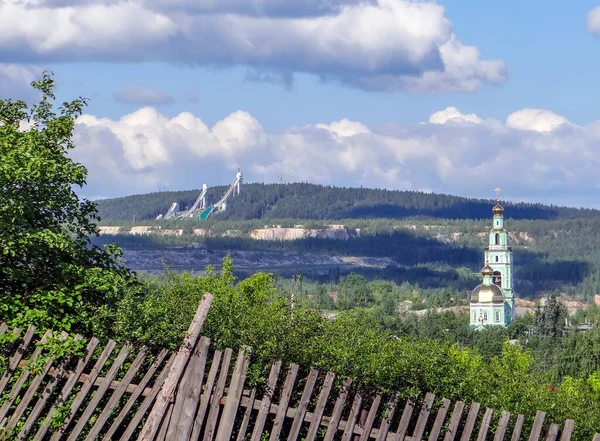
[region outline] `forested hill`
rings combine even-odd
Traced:
[[[418,216],[454,219],[482,219],[490,216],[492,200],[474,199],[442,194],[378,189],[334,187],[303,183],[286,184],[244,184],[240,195],[228,200],[227,211],[215,215],[219,218],[233,220],[268,219],[318,219],[381,218],[400,218]],[[130,220],[135,216],[136,220],[154,219],[158,214],[165,213],[173,202],[179,202],[181,210],[191,206],[198,195],[200,190],[160,192],[97,201],[102,220]],[[581,209],[522,203],[516,204],[506,203],[508,217],[515,219],[567,219],[587,217],[600,217],[600,210]],[[209,188],[207,200],[209,204],[216,202],[226,190],[225,185]]]

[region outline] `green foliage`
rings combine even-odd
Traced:
[[[555,294],[548,297],[545,306],[540,306],[536,312],[534,323],[534,329],[536,334],[553,339],[557,339],[561,337],[563,332],[565,317],[567,316],[567,312],[564,306],[560,302]]]
[[[119,302],[116,333],[120,339],[130,339],[157,348],[178,347],[204,291],[210,291],[216,296],[202,331],[216,348],[230,347],[236,349],[245,345],[252,347],[252,361],[248,379],[250,384],[263,385],[270,365],[275,360],[336,372],[339,378],[350,377],[357,386],[399,391],[404,399],[426,391],[455,400],[477,401],[486,406],[534,415],[536,410],[545,410],[553,420],[582,417],[588,419],[578,425],[578,436],[589,436],[599,422],[597,404],[571,399],[570,394],[595,396],[596,378],[582,369],[562,373],[571,377],[555,376],[553,366],[540,367],[542,341],[548,348],[552,338],[536,336],[537,346],[507,343],[509,337],[523,338],[521,331],[529,330],[531,321],[521,320],[512,328],[489,328],[479,331],[468,329],[468,314],[428,312],[420,318],[412,314],[400,316],[386,306],[386,299],[393,298],[396,305],[398,301],[415,295],[415,287],[405,286],[399,287],[384,281],[368,283],[354,275],[344,281],[348,289],[356,281],[358,293],[367,287],[374,301],[369,308],[357,308],[338,312],[333,320],[315,308],[314,297],[307,296],[316,286],[295,281],[275,281],[272,275],[259,273],[240,282],[236,282],[231,258],[227,258],[219,275],[208,267],[206,276],[194,277],[188,274],[167,273],[157,279],[144,281],[146,287]],[[287,290],[297,289],[294,306]],[[320,295],[325,295],[332,286],[324,286]],[[565,350],[575,344],[564,339]],[[596,409],[596,416],[588,409],[589,405]],[[600,341],[598,332],[593,339],[589,341]]]
[[[457,219],[480,219],[489,217],[493,201],[411,191],[359,188],[343,188],[303,183],[281,184],[255,184],[244,184],[241,194],[232,199],[226,211],[215,215],[220,219],[242,220],[257,219],[292,219],[399,218],[420,216]],[[173,202],[178,202],[182,209],[190,207],[201,190],[187,190],[176,192],[161,192],[103,200],[99,202],[100,213],[106,220],[130,220],[134,217],[139,220],[155,219],[158,214],[164,214]],[[568,208],[524,203],[505,203],[507,210],[514,219],[567,219],[599,216],[597,210]],[[228,187],[222,186],[209,187],[207,198],[209,203],[215,203]]]
[[[98,233],[94,221],[98,219],[95,205],[89,201],[80,199],[73,188],[84,186],[87,173],[86,169],[69,158],[68,151],[74,148],[72,137],[75,120],[82,112],[86,102],[83,98],[63,103],[56,112],[53,105],[54,82],[50,74],[45,74],[42,80],[31,84],[41,95],[40,103],[29,108],[24,101],[0,100],[0,317],[12,326],[36,324],[43,328],[61,329],[88,332],[93,328],[98,309],[110,305],[129,281],[129,272],[117,262],[121,252],[112,245],[104,249],[90,245],[89,237]]]
[[[357,308],[365,308],[370,306],[376,302],[371,289],[367,284],[367,282],[363,275],[353,273],[341,279],[339,284],[338,301],[338,309],[345,310]]]

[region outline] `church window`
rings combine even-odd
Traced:
[[[494,237],[494,244],[496,245],[500,245],[500,234],[498,233],[496,233]]]
[[[484,322],[487,322],[488,318],[488,316],[487,312],[484,312]]]
[[[499,322],[500,320],[500,312],[498,311],[496,311],[496,317],[495,315],[496,322]]]
[[[499,261],[499,257],[497,256],[495,256],[495,262],[498,262]]]
[[[501,287],[502,287],[502,275],[500,271],[495,271],[493,274],[493,283],[498,286]]]

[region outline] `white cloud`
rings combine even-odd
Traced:
[[[587,27],[589,32],[593,34],[600,34],[600,7],[596,7],[588,12],[587,17]]]
[[[446,109],[434,113],[429,117],[429,122],[435,124],[443,124],[447,122],[456,123],[466,122],[477,123],[481,123],[483,120],[473,113],[469,114],[464,114],[459,111],[456,107],[447,107]]]
[[[557,128],[565,124],[570,124],[566,118],[548,110],[527,108],[515,112],[508,116],[506,122],[507,126],[518,129],[527,130],[531,130],[541,132],[548,132]]]
[[[319,128],[324,129],[341,137],[347,137],[352,136],[363,133],[361,134],[372,133],[364,124],[357,122],[351,121],[347,119],[343,119],[338,122],[333,122],[330,124],[317,124],[316,127]]]
[[[334,81],[369,90],[408,90],[420,93],[468,92],[478,89],[483,83],[502,84],[508,79],[508,73],[503,60],[484,60],[478,49],[457,41],[443,7],[433,2],[406,0],[305,0],[291,2],[287,0],[227,1],[205,0],[198,2],[191,1],[141,0],[134,2],[47,0],[24,2],[5,0],[0,6],[0,58],[9,60],[80,61],[159,61],[188,63],[194,65],[246,66],[252,69],[248,79],[273,81],[289,86],[293,72],[313,73],[325,81]]]
[[[211,185],[222,184],[232,179],[237,168],[241,167],[247,181],[278,182],[280,174],[289,177],[293,174],[296,180],[326,184],[411,189],[478,196],[485,195],[499,185],[507,196],[516,195],[539,200],[539,195],[575,195],[581,200],[583,194],[589,194],[590,201],[595,201],[595,192],[600,186],[600,121],[583,127],[563,122],[558,130],[552,122],[567,120],[548,111],[525,109],[509,116],[506,123],[491,119],[485,119],[450,108],[432,115],[429,124],[389,125],[377,130],[359,122],[346,120],[311,126],[292,127],[280,133],[269,133],[248,112],[236,111],[211,127],[192,114],[186,112],[169,119],[147,106],[116,121],[84,114],[76,126],[76,141],[78,148],[71,154],[89,168],[89,185],[84,191],[87,196],[114,196],[153,191],[197,188],[204,183]]]
[[[139,87],[131,84],[126,84],[121,91],[114,94],[114,97],[116,101],[127,104],[150,105],[170,104],[175,101],[173,97],[165,91]]]

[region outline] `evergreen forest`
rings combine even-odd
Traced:
[[[215,215],[219,220],[286,219],[313,219],[317,220],[390,218],[397,219],[412,217],[455,219],[483,219],[489,217],[491,200],[474,199],[456,196],[410,191],[400,191],[381,189],[332,187],[306,183],[274,184],[250,183],[242,186],[240,195],[230,198],[226,210]],[[196,190],[160,192],[101,200],[97,201],[99,215],[103,221],[142,220],[151,220],[166,212],[173,202],[177,202],[182,210],[192,206],[200,191]],[[600,218],[600,211],[591,209],[562,207],[527,203],[505,203],[510,218],[540,220],[594,218]],[[208,188],[207,205],[216,202],[226,192],[227,186],[216,186]]]

